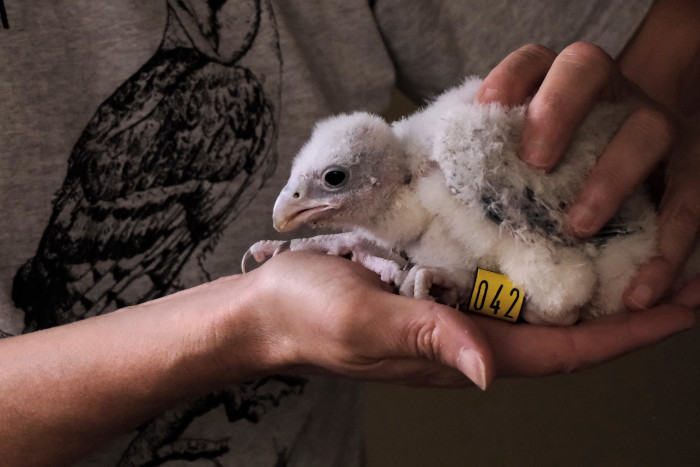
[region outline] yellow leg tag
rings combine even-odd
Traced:
[[[514,286],[510,279],[506,276],[479,268],[477,268],[476,278],[469,302],[469,310],[512,322],[516,322],[523,307],[525,295],[524,291]]]

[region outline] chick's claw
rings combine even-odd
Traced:
[[[283,240],[262,240],[254,244],[247,250],[242,259],[241,264],[241,269],[244,273],[251,268],[247,267],[251,257],[258,263],[262,263],[268,258],[290,249],[290,242]]]
[[[454,306],[459,305],[460,299],[460,289],[456,282],[448,278],[444,272],[437,268],[426,267],[419,265],[415,265],[409,271],[400,288],[400,294],[406,296],[436,301],[447,305]]]

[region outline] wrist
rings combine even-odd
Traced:
[[[251,274],[224,277],[168,297],[177,310],[169,309],[175,326],[185,331],[177,334],[185,336],[186,341],[179,346],[183,351],[179,357],[182,368],[175,372],[189,375],[190,383],[197,386],[197,392],[218,390],[228,385],[252,380],[272,374],[279,365],[270,350],[271,341],[265,329],[265,310],[258,295],[256,283]],[[165,309],[171,308],[168,301],[157,304]]]
[[[298,295],[293,292],[301,292],[297,286],[289,284],[284,276],[277,273],[266,264],[250,272],[229,278],[236,289],[229,307],[233,312],[224,314],[221,321],[227,329],[236,329],[234,339],[238,342],[246,342],[239,346],[234,344],[237,353],[243,353],[241,358],[227,363],[246,367],[237,367],[245,373],[253,375],[246,380],[277,374],[294,372],[308,363],[308,358],[304,358],[303,350],[308,342],[302,337],[304,330],[302,317],[293,311],[298,307],[309,306],[301,301],[311,299],[302,292]]]

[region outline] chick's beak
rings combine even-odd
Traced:
[[[321,212],[336,208],[322,201],[306,195],[303,190],[287,185],[281,192],[276,201],[273,210],[273,225],[276,230],[280,232],[286,232],[294,230],[317,217]]]

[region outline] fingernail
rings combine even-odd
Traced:
[[[590,208],[584,205],[574,205],[567,214],[568,222],[570,226],[576,234],[583,235],[588,235],[592,233],[595,221],[595,214]]]
[[[482,390],[486,390],[486,369],[483,361],[476,351],[467,349],[461,350],[457,360],[458,369],[463,373]]]
[[[631,292],[628,296],[628,301],[637,308],[641,310],[649,307],[653,298],[653,291],[650,287],[645,284],[639,284],[633,287]]]
[[[547,170],[551,169],[551,158],[548,151],[546,151],[547,147],[543,141],[535,139],[524,139],[522,143],[521,156],[523,160],[531,166],[538,169]]]
[[[477,96],[477,101],[481,103],[486,104],[496,102],[503,103],[507,103],[506,98],[506,94],[502,91],[497,89],[491,88],[487,88],[480,91]]]

